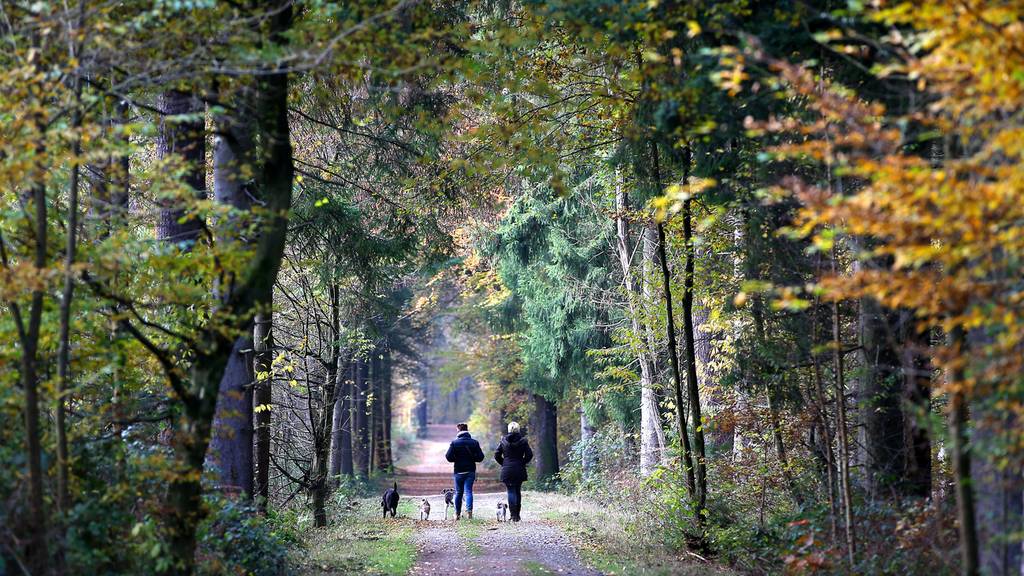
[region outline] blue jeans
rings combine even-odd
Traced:
[[[522,482],[506,482],[508,506],[509,506],[509,511],[513,520],[518,521],[521,511],[521,492]]]
[[[457,516],[461,514],[463,499],[465,493],[466,510],[471,511],[473,508],[473,494],[472,489],[476,476],[476,472],[470,472],[466,473],[454,473],[455,495],[455,499],[454,503]]]

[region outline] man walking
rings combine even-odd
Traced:
[[[472,519],[473,499],[472,487],[476,477],[476,463],[484,461],[484,455],[478,441],[472,438],[469,432],[467,423],[458,423],[457,427],[458,431],[457,437],[452,441],[446,454],[446,460],[453,463],[454,472],[456,520],[460,519],[463,500],[465,496],[466,510],[468,519]]]

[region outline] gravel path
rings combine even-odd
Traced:
[[[441,576],[451,574],[464,574],[528,576],[551,574],[578,576],[600,576],[600,573],[583,566],[564,533],[556,526],[538,518],[539,511],[530,509],[529,494],[524,495],[523,521],[517,524],[497,522],[494,515],[496,503],[505,499],[503,493],[475,494],[475,517],[473,521],[460,520],[458,524],[453,520],[445,521],[443,499],[429,498],[432,507],[431,520],[417,523],[417,545],[419,552],[412,574],[418,576]]]

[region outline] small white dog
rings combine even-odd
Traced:
[[[499,502],[497,505],[496,516],[498,522],[503,522],[507,521],[507,515],[508,507],[507,503]]]
[[[426,499],[422,499],[420,510],[420,519],[421,521],[425,520],[429,520],[429,516],[431,507],[429,501]]]

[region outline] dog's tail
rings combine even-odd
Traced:
[[[393,487],[396,492],[397,490],[397,482],[396,480],[393,484]]]

